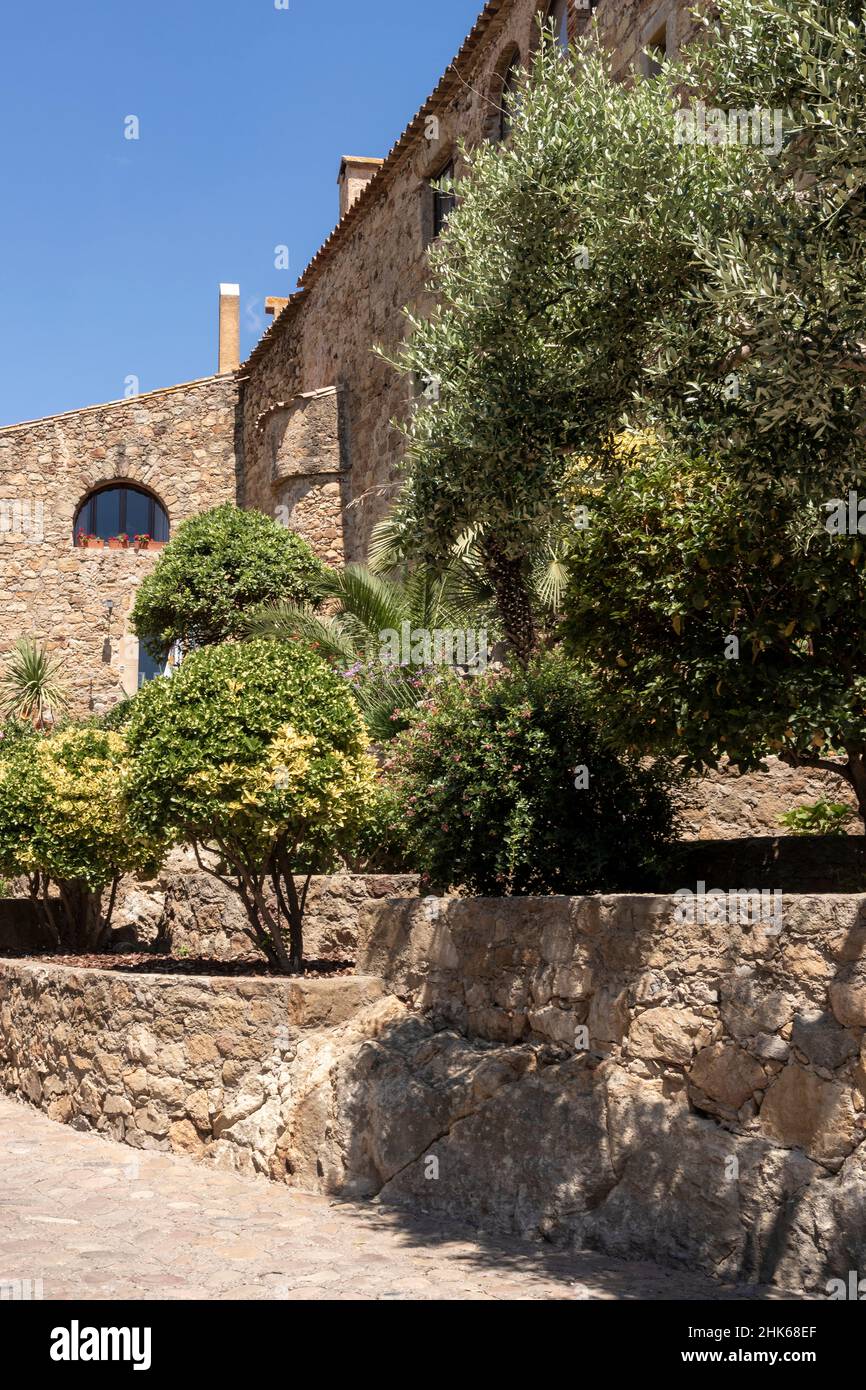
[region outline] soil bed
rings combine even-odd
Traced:
[[[302,975],[284,976],[265,961],[254,958],[223,961],[206,958],[182,958],[143,952],[133,952],[75,955],[6,949],[2,951],[3,957],[68,967],[74,969],[96,969],[121,974],[149,974],[191,976],[236,977],[264,977],[288,979],[346,976],[354,973],[354,963],[347,961],[307,961]]]

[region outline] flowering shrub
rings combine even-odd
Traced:
[[[409,730],[399,736],[389,768],[393,788],[405,811],[410,852],[437,891],[455,887],[478,895],[572,894],[649,884],[675,829],[668,772],[660,763],[649,769],[604,749],[591,710],[590,695],[579,673],[563,659],[553,655],[535,660],[529,668],[465,680],[441,676],[420,707]]]

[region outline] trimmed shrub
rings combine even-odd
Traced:
[[[184,522],[161,555],[153,571],[139,588],[132,615],[133,629],[155,657],[162,658],[176,641],[188,646],[205,646],[245,635],[245,617],[258,606],[285,601],[302,604],[315,602],[324,568],[304,539],[260,513],[225,504]]]
[[[330,871],[352,846],[368,814],[374,794],[376,767],[366,753],[363,722],[345,681],[312,652],[298,644],[257,640],[200,649],[190,656],[171,679],[152,682],[138,694],[128,731],[133,760],[128,786],[131,818],[142,834],[194,845],[202,867],[239,891],[249,919],[249,937],[277,968],[292,974],[303,965],[302,923],[308,875]]]
[[[161,857],[161,839],[133,831],[127,819],[123,785],[127,745],[121,735],[91,727],[69,726],[51,735],[24,737],[0,746],[0,873],[27,876],[32,900],[58,946],[71,951],[94,951],[104,944],[110,927],[118,883],[123,874],[133,872],[156,873]],[[57,887],[62,911],[56,912],[52,888]]]
[[[660,763],[650,768],[606,750],[592,714],[591,693],[574,667],[556,655],[534,660],[528,668],[466,680],[448,676],[435,684],[409,730],[399,736],[390,768],[394,789],[406,809],[410,853],[437,891],[458,888],[477,895],[578,894],[650,884],[674,833],[675,817],[670,794],[674,776]]]

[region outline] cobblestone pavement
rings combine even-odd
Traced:
[[[426,1217],[369,1204],[349,1204],[199,1165],[181,1157],[140,1151],[56,1123],[21,1103],[0,1096],[0,1280],[42,1280],[44,1299],[540,1300],[765,1298],[785,1296],[763,1290],[720,1286],[693,1275],[490,1237]]]

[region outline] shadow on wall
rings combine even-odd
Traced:
[[[292,1097],[271,1169],[276,1178],[350,1197],[379,1197],[412,1230],[416,1211],[472,1221],[484,1234],[542,1238],[553,1250],[575,1247],[700,1270],[733,1281],[801,1290],[805,1298],[827,1298],[827,1282],[866,1265],[866,1184],[862,1148],[864,1112],[859,1053],[866,1016],[866,899],[855,897],[793,899],[777,937],[753,927],[678,925],[669,898],[620,898],[390,902],[367,908],[359,967],[384,979],[391,994],[353,1022],[326,1059],[300,1049],[293,1065]]]

